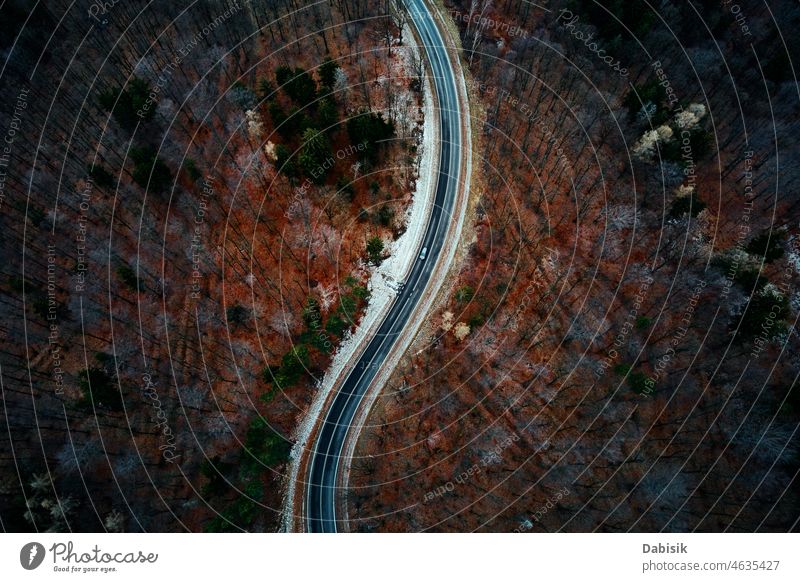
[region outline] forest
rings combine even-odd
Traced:
[[[790,55],[798,55],[797,37],[790,32],[800,21],[797,3],[718,2],[560,1],[539,4],[517,0],[447,0],[445,4],[458,27],[473,100],[481,178],[471,194],[477,201],[463,261],[426,329],[383,391],[360,438],[350,480],[349,517],[354,531],[615,532],[796,531],[800,512],[798,493],[800,399],[797,324],[800,265],[797,143],[800,97]]]
[[[351,532],[785,532],[799,529],[800,341],[795,330],[800,304],[800,87],[796,81],[800,8],[795,1],[435,0],[467,77],[472,131],[470,209],[456,261],[425,325],[377,398],[357,436],[345,498]],[[0,395],[0,530],[15,532],[280,532],[292,446],[338,348],[357,330],[371,300],[370,278],[403,233],[417,183],[428,72],[402,4],[388,0],[196,0],[115,2],[9,0],[0,5],[0,240]]]
[[[416,151],[421,125],[422,59],[404,43],[407,26],[376,0],[337,1],[307,4],[292,0],[104,3],[14,0],[0,6],[3,60],[2,109],[6,146],[2,160],[2,240],[0,376],[3,396],[0,420],[0,524],[5,531],[273,531],[279,528],[286,464],[296,429],[338,344],[354,329],[370,297],[366,283],[372,266],[386,258],[388,243],[401,234],[416,177]]]

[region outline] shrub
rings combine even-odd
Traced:
[[[95,184],[103,188],[112,188],[115,184],[114,176],[99,164],[88,167],[87,171],[90,177]]]
[[[244,459],[248,458],[260,467],[271,467],[284,462],[288,460],[291,444],[274,430],[263,417],[257,417],[251,423],[246,435]]]
[[[268,110],[274,126],[278,131],[282,133],[283,131],[282,125],[287,121],[287,115],[282,106],[276,101],[271,101],[268,106]]]
[[[118,411],[123,408],[122,399],[115,378],[110,375],[104,368],[92,366],[79,372],[79,387],[82,394],[81,403],[90,407],[93,403],[95,407],[107,408],[111,410]]]
[[[675,199],[672,204],[669,213],[671,217],[676,218],[686,215],[687,213],[692,217],[696,217],[702,210],[706,208],[706,205],[694,192],[690,195],[682,196]]]
[[[745,311],[741,316],[738,323],[738,333],[742,339],[749,340],[761,336],[768,340],[772,339],[783,334],[786,330],[785,320],[789,314],[788,298],[784,295],[775,293],[766,293],[762,291],[754,292],[749,301]]]
[[[348,202],[352,202],[355,196],[355,192],[352,181],[346,175],[342,175],[337,179],[336,186],[337,194],[341,196],[345,200]]]
[[[269,404],[274,398],[277,392],[277,390],[274,386],[262,394],[259,398],[264,404]]]
[[[267,365],[262,371],[262,379],[264,382],[269,384],[273,382],[277,373],[279,372],[280,366]]]
[[[339,119],[338,111],[333,101],[329,98],[325,98],[320,101],[317,112],[317,127],[323,131],[335,129],[335,126]]]
[[[125,129],[129,131],[133,130],[139,121],[149,121],[155,113],[155,103],[148,101],[151,91],[149,84],[144,80],[134,77],[128,83],[124,91],[119,88],[111,89],[100,94],[99,100],[102,107],[107,111],[111,112],[115,120]]]
[[[754,268],[741,268],[734,277],[734,281],[738,284],[748,293],[755,293],[759,291],[768,283],[768,279],[762,276],[758,270]]]
[[[274,97],[275,88],[273,84],[269,79],[264,78],[259,81],[259,96],[262,100],[271,101]]]
[[[322,85],[321,91],[325,93],[330,93],[331,90],[335,83],[337,70],[340,68],[337,62],[333,60],[330,56],[326,56],[323,62],[318,69],[318,74],[321,87]]]
[[[240,496],[223,511],[221,516],[211,520],[205,528],[205,531],[211,533],[226,533],[235,532],[250,526],[255,518],[258,507],[254,501],[243,496]]]
[[[472,330],[475,330],[481,327],[485,321],[484,317],[481,313],[477,313],[468,318],[467,323]]]
[[[343,314],[348,321],[352,321],[355,315],[357,307],[357,299],[349,294],[343,294],[340,299],[340,303],[338,311]]]
[[[172,176],[170,171],[162,159],[157,157],[155,149],[149,146],[138,148],[132,148],[130,151],[130,156],[135,165],[132,175],[134,181],[142,187],[156,193],[160,193],[165,191],[172,181]]]
[[[356,115],[347,120],[347,130],[350,140],[353,145],[364,144],[363,153],[363,157],[372,163],[376,160],[378,142],[391,138],[394,134],[394,127],[392,123],[386,121],[379,115],[369,112]]]
[[[293,70],[286,66],[281,66],[276,69],[276,79],[277,83],[288,96],[299,105],[303,106],[308,105],[314,102],[316,98],[316,84],[307,71],[301,68],[297,67]]]
[[[382,262],[383,258],[384,244],[380,237],[374,236],[368,240],[366,248],[369,261],[377,266]]]
[[[227,321],[234,325],[239,325],[243,324],[247,321],[248,315],[248,310],[242,305],[237,303],[228,307],[226,310]]]
[[[325,330],[332,335],[338,337],[342,337],[349,326],[347,322],[342,319],[338,314],[332,314],[328,319],[326,323]]]
[[[251,421],[244,440],[244,447],[241,452],[238,463],[242,494],[238,496],[221,512],[221,516],[210,521],[205,527],[206,532],[226,532],[250,528],[258,512],[258,505],[255,500],[261,499],[264,493],[261,476],[266,469],[287,461],[291,450],[291,443],[278,434],[260,415]],[[231,470],[234,465],[222,464],[216,457],[203,465],[202,472],[210,481],[203,489],[214,488],[209,493],[223,494],[228,488],[220,473],[224,474]]]
[[[669,111],[665,104],[667,95],[663,86],[655,79],[644,84],[631,89],[627,93],[624,100],[624,104],[628,110],[629,117],[632,119],[642,110],[643,105],[650,103],[656,106],[656,111],[649,119],[651,125],[656,126],[660,125],[666,121],[669,115]]]
[[[470,285],[465,285],[458,289],[455,294],[455,299],[460,303],[467,303],[473,299],[474,295],[474,290]]]
[[[369,291],[366,286],[356,285],[352,285],[352,292],[351,290],[352,295],[358,299],[362,300],[366,300],[369,296]]]
[[[202,174],[198,168],[197,169],[196,163],[193,159],[187,158],[184,163],[184,167],[188,175],[193,182],[197,180],[202,177]]]
[[[638,394],[643,394],[650,391],[650,387],[648,385],[648,378],[643,372],[630,372],[627,377],[627,381],[632,390]]]
[[[200,468],[201,474],[209,480],[201,489],[201,494],[205,497],[221,497],[227,493],[230,489],[229,483],[227,481],[225,476],[230,473],[233,468],[233,464],[221,462],[219,456],[215,456],[210,459],[207,459],[202,462]]]
[[[244,110],[252,110],[256,105],[257,100],[254,93],[240,81],[236,81],[231,88],[228,94],[231,100]]]
[[[307,129],[314,126],[310,119],[305,113],[301,113],[296,107],[291,108],[287,114],[276,100],[269,104],[269,114],[278,133],[287,141],[292,140],[299,134],[301,134]]]
[[[303,143],[298,158],[299,164],[308,178],[318,184],[322,184],[330,168],[329,160],[331,149],[329,141],[324,134],[313,128],[307,128],[303,134]]]
[[[388,227],[392,225],[394,217],[394,211],[389,205],[383,204],[379,209],[376,215],[377,221],[381,226]]]
[[[763,258],[766,263],[770,263],[782,257],[784,253],[784,249],[781,245],[785,237],[785,232],[781,230],[776,231],[766,231],[750,241],[746,249],[748,253],[758,256]]]
[[[309,296],[307,299],[306,305],[303,310],[302,317],[305,326],[310,330],[316,330],[320,326],[321,314],[319,303],[315,298]]]
[[[275,381],[279,388],[284,389],[296,383],[307,368],[309,360],[308,348],[302,345],[295,346],[282,357],[281,364],[275,377]]]
[[[277,144],[275,150],[276,160],[275,164],[277,169],[288,178],[293,179],[297,177],[297,167],[291,151],[289,148],[282,144]]]
[[[623,363],[615,365],[613,369],[614,373],[620,376],[624,376],[628,375],[632,368],[629,364]]]
[[[660,155],[663,160],[675,163],[687,167],[692,161],[697,162],[707,156],[711,148],[711,134],[707,131],[699,127],[696,127],[690,131],[689,143],[691,156],[685,158],[684,154],[682,141],[677,136],[669,141],[659,143],[659,148]]]
[[[124,285],[130,290],[136,292],[140,292],[143,287],[141,282],[134,271],[129,265],[124,264],[117,267],[116,272],[117,275]]]

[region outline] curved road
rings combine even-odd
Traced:
[[[311,452],[303,511],[307,532],[337,532],[338,524],[336,513],[336,496],[338,472],[344,443],[362,398],[414,309],[426,286],[444,243],[456,196],[461,169],[462,132],[455,76],[440,33],[428,8],[422,0],[404,0],[427,55],[438,101],[441,143],[435,199],[421,247],[425,249],[418,255],[402,288],[383,322],[335,396],[323,419]]]

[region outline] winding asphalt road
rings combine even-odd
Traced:
[[[428,8],[422,0],[404,0],[427,56],[438,101],[441,144],[435,199],[421,247],[423,251],[417,256],[404,285],[396,297],[385,319],[335,396],[323,418],[311,451],[303,511],[307,532],[337,532],[336,498],[337,481],[343,447],[360,402],[423,293],[443,246],[456,197],[461,169],[462,136],[460,102],[457,95],[455,76],[441,35]]]

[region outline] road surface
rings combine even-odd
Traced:
[[[303,510],[306,532],[336,532],[342,524],[337,520],[336,495],[338,474],[344,444],[359,405],[366,391],[413,311],[424,291],[444,243],[453,209],[461,173],[462,143],[461,114],[454,73],[441,35],[428,8],[422,0],[404,0],[426,54],[438,102],[441,144],[434,204],[418,255],[403,286],[378,330],[338,391],[323,418],[310,454]]]

